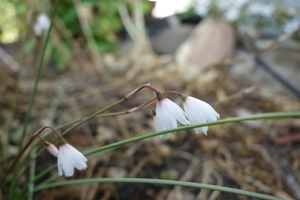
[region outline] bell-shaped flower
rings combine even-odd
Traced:
[[[193,97],[189,96],[181,95],[181,97],[183,100],[183,104],[185,112],[186,117],[187,117],[191,124],[191,125],[204,123],[211,122],[218,120],[220,116],[209,104],[203,101]],[[209,127],[205,126],[204,127],[194,128],[195,132],[198,133],[201,131],[206,135],[207,135],[208,128]]]
[[[48,30],[50,26],[51,23],[49,19],[46,15],[42,13],[37,16],[36,22],[33,27],[34,32],[37,37],[38,35],[38,37],[42,35],[43,30]]]
[[[64,175],[63,174],[63,172],[66,177],[70,177],[73,176],[74,172],[74,167],[79,170],[82,170],[87,168],[87,163],[86,165],[87,159],[81,152],[80,152],[72,146],[68,144],[64,143],[59,147],[58,160],[58,171],[60,176]]]
[[[153,120],[154,120],[154,126],[156,131],[163,131],[165,130],[177,128],[177,121],[184,125],[189,125],[189,121],[186,118],[183,110],[176,104],[167,98],[163,98],[157,101],[156,110]]]

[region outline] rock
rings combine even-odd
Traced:
[[[180,45],[187,39],[193,30],[194,26],[190,25],[181,25],[181,26],[169,28],[166,28],[156,35],[153,40],[152,45],[154,51],[159,54],[174,54],[177,50]]]
[[[176,62],[180,71],[182,71],[184,75],[188,77],[192,77],[196,74],[197,75],[199,71],[214,65],[222,62],[227,59],[231,57],[235,49],[235,34],[233,28],[226,22],[222,20],[212,19],[207,19],[198,25],[193,31],[189,37],[178,49],[175,56]]]

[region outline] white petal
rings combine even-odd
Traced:
[[[175,128],[177,127],[176,120],[172,115],[171,117],[168,111],[162,101],[160,101],[157,103],[156,114],[156,121],[157,131],[161,131],[170,129]]]
[[[177,128],[177,120],[181,121],[184,124],[188,123],[184,115],[184,113],[179,106],[178,106],[174,103],[168,99],[165,98],[157,102],[156,112],[155,127],[157,131],[161,131],[171,129]]]
[[[215,121],[219,118],[219,114],[207,103],[193,97],[188,96],[184,102],[183,104],[186,115],[191,124],[198,124]],[[206,136],[207,134],[208,127],[206,125],[205,127],[201,127],[197,128],[194,129],[196,133],[199,133],[201,130]]]
[[[43,29],[49,29],[51,21],[50,23],[50,21],[48,17],[44,14],[39,14],[37,18],[37,24]]]
[[[74,165],[71,163],[70,158],[68,154],[67,150],[64,146],[64,148],[60,148],[59,157],[58,155],[58,160],[60,160],[60,164],[66,177],[68,177],[73,176],[74,172]]]
[[[60,176],[64,175],[63,174],[63,170],[61,164],[61,157],[58,157],[58,165],[57,163],[59,175]]]
[[[166,98],[161,101],[164,101],[164,105],[170,115],[172,116],[182,124],[185,125],[189,125],[189,121],[186,118],[183,110],[176,104],[170,100]]]
[[[159,124],[158,126],[157,116],[155,116],[157,115],[153,116],[153,121],[154,127],[157,133],[159,130]]]
[[[194,130],[198,135],[201,131],[202,132],[207,136],[208,126],[204,126],[204,127],[195,128]]]
[[[87,167],[86,161],[87,163],[87,158],[80,152],[69,144],[65,144],[61,146],[60,147],[58,157],[58,167],[59,175],[62,175],[63,172],[67,178],[68,177],[73,176],[74,172],[74,167],[75,167],[80,170],[88,168]]]
[[[68,150],[70,161],[73,165],[75,167],[79,170],[85,169],[87,168],[86,161],[87,163],[87,158],[80,152],[72,146],[68,144],[67,143],[68,147]]]

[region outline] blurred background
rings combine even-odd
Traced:
[[[221,115],[221,119],[271,112],[300,111],[300,2],[296,0],[158,0],[103,0],[99,1],[85,0],[66,0],[58,2],[34,105],[27,131],[28,138],[36,130],[44,125],[56,127],[71,121],[83,118],[120,99],[129,92],[142,84],[149,83],[161,91],[176,90],[206,101]],[[255,121],[214,126],[209,129],[208,136],[194,134],[193,130],[176,133],[168,140],[153,138],[125,146],[103,154],[89,157],[89,169],[85,172],[76,171],[74,178],[123,177],[157,178],[188,181],[226,186],[274,195],[283,199],[300,199],[300,149],[300,119],[282,120]],[[1,144],[9,147],[8,158],[16,155],[22,129],[47,33],[54,12],[55,1],[19,0],[0,0],[0,122]],[[250,199],[245,197],[214,191],[159,185],[133,184],[94,184],[44,190],[35,194],[35,199],[164,199]],[[145,134],[154,131],[151,111],[146,109],[127,115],[92,120],[64,136],[72,145],[84,152],[140,134]],[[152,92],[146,90],[111,111],[127,110],[147,102],[155,96]],[[57,162],[44,152],[38,159],[37,173]],[[5,144],[8,128],[11,124],[11,136],[9,144]],[[170,96],[177,104],[182,102],[175,96]],[[28,178],[25,172],[21,185],[25,183]],[[55,169],[45,179],[58,173]]]

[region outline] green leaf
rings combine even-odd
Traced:
[[[56,182],[54,183],[43,184],[35,188],[35,191],[38,191],[44,189],[62,186],[73,185],[85,184],[100,183],[112,183],[110,182],[119,183],[136,183],[157,184],[170,185],[188,187],[192,187],[202,189],[216,190],[218,191],[230,193],[240,195],[256,198],[264,200],[280,200],[282,199],[276,197],[264,194],[257,193],[233,188],[214,185],[204,184],[193,182],[178,181],[172,180],[157,179],[137,178],[96,178],[92,179],[83,179],[67,181]]]
[[[96,37],[95,39],[98,49],[101,53],[103,53],[111,51],[115,48],[115,43],[110,41],[105,38],[98,38]]]

